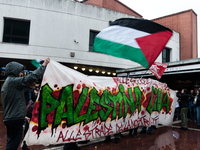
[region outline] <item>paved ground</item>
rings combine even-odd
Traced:
[[[103,142],[104,138],[96,139],[84,145],[79,145],[81,148],[81,150],[155,150],[159,149],[174,150],[200,150],[200,126],[197,126],[197,123],[193,121],[188,121],[189,129],[190,130],[180,130],[180,122],[182,121],[175,121],[172,127],[159,127],[158,130],[154,130],[152,135],[144,134],[138,134],[141,136],[137,138],[131,137],[130,137],[127,132],[122,133],[124,136],[120,139],[120,143],[116,144],[114,143],[114,139],[112,139],[112,141],[107,143]],[[2,121],[2,113],[0,113],[0,150],[5,150],[6,142],[6,129]],[[39,145],[41,146],[31,146],[30,149],[35,150],[43,150],[43,149],[47,150],[51,149],[52,150],[62,150],[63,146],[64,145],[51,146],[47,147],[43,146]],[[18,150],[21,150],[21,148],[18,148]]]

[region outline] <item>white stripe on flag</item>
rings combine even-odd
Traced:
[[[151,34],[138,30],[127,27],[120,26],[118,25],[114,25],[116,26],[111,26],[101,31],[96,37],[106,40],[121,44],[130,46],[136,48],[140,48],[138,44],[135,40],[137,38],[149,35]]]

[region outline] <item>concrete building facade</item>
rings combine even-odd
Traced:
[[[37,59],[44,59],[48,57],[70,67],[79,66],[79,70],[86,74],[109,76],[115,76],[116,69],[120,69],[131,68],[141,66],[131,61],[102,54],[90,51],[91,35],[100,31],[109,26],[109,21],[113,21],[120,18],[142,18],[142,16],[117,0],[104,0],[95,1],[89,0],[84,3],[80,3],[74,0],[45,0],[47,1],[39,0],[0,0],[0,68],[5,67],[6,64],[11,61],[17,61],[26,65],[28,70],[34,70],[35,68],[30,62],[30,60]],[[180,36],[178,32],[174,32],[174,33],[170,40],[166,46],[170,51],[170,61],[178,61],[180,55],[179,38]],[[1,69],[0,84],[2,85],[5,79],[5,71]],[[162,62],[162,53],[156,61]],[[110,72],[110,74],[103,74],[102,71]],[[80,67],[85,67],[86,71],[82,71]],[[92,2],[98,2],[98,3],[91,5]],[[89,72],[92,67],[93,71]],[[99,72],[94,72],[98,69]]]
[[[89,47],[90,31],[96,31],[98,32],[109,26],[109,21],[113,21],[120,18],[133,18],[138,17],[138,15],[134,16],[104,8],[76,2],[71,0],[50,0],[46,1],[36,0],[11,0],[13,1],[2,0],[0,4],[0,24],[1,28],[0,33],[0,58],[19,59],[26,60],[50,58],[63,63],[80,64],[115,68],[130,68],[139,65],[131,61],[89,51]],[[6,20],[13,20],[28,21],[30,22],[29,41],[27,44],[18,44],[10,42],[5,42],[4,37],[4,28]],[[174,32],[173,36],[167,45],[171,50],[171,61],[175,61],[179,60],[179,33]],[[118,3],[119,6],[126,8],[127,7],[116,1],[112,1]],[[1,65],[5,65],[2,61]],[[73,52],[73,58],[71,55]],[[127,6],[128,11],[130,10]],[[158,58],[159,62],[160,58]]]

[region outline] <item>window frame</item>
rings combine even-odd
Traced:
[[[5,43],[11,43],[20,44],[29,45],[30,35],[30,28],[31,22],[30,20],[26,20],[22,19],[12,18],[4,17],[4,23],[3,32],[3,36],[2,41]],[[25,32],[22,32],[23,31]]]
[[[89,33],[89,52],[94,52],[93,49],[94,40],[96,36],[100,31],[94,30],[90,30]],[[92,36],[92,42],[91,40],[91,33],[95,34],[93,36],[92,34],[93,38]]]
[[[171,48],[165,47],[162,52],[162,63],[167,63],[171,61],[171,55],[170,57],[171,53]],[[164,57],[164,55],[165,55],[165,56]]]

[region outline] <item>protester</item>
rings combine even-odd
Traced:
[[[200,94],[200,89],[198,89],[197,92],[196,99],[195,97],[196,101],[197,115],[197,125],[200,125],[200,97],[199,92]]]
[[[42,76],[44,72],[46,67],[50,60],[49,58],[46,58],[44,62],[37,70],[33,71],[33,73],[22,77],[22,71],[24,70],[24,66],[21,64],[17,62],[11,62],[6,65],[5,70],[7,77],[5,81],[1,90],[1,94],[3,110],[3,121],[7,129],[7,141],[6,150],[17,150],[18,147],[20,143],[22,136],[24,120],[26,116],[26,104],[25,97],[23,89],[29,86],[30,86]]]
[[[190,119],[196,121],[197,119],[197,117],[196,114],[197,116],[196,111],[196,104],[195,106],[194,101],[195,95],[194,90],[191,90],[189,98],[189,105]]]
[[[36,83],[35,86],[34,91],[33,102],[35,102],[37,98],[40,88],[40,84]]]
[[[148,127],[148,134],[151,135],[152,135],[153,129],[154,127],[151,125],[152,126]],[[145,126],[143,126],[141,131],[139,132],[142,133],[146,133],[146,131],[147,127]]]
[[[26,116],[30,118],[31,118],[33,109],[34,103],[36,100],[34,92],[35,84],[34,82],[32,85],[26,88],[24,88],[24,92],[26,104],[26,108],[27,112]]]
[[[120,142],[120,137],[121,139],[120,133],[116,133],[115,135],[114,133],[115,141],[116,144]],[[111,136],[110,135],[105,137],[107,138],[103,141],[106,142],[110,142],[111,140]]]
[[[187,119],[188,110],[189,104],[188,100],[190,95],[187,94],[187,89],[182,89],[181,94],[178,94],[177,92],[177,97],[181,98],[180,102],[181,112],[181,118],[182,124],[180,129],[184,130],[188,130]]]
[[[131,129],[129,130],[129,135],[134,137],[141,137],[137,134],[138,127],[135,128],[133,129]],[[132,132],[134,133],[132,134]],[[134,132],[133,131],[134,131]]]
[[[33,85],[28,88],[28,90],[26,89],[24,93],[25,93],[26,105],[27,112],[27,116],[30,118],[32,117],[32,113],[34,106],[35,103],[37,98],[40,87],[39,84],[34,83]]]
[[[36,101],[39,90],[39,84],[36,84],[34,81],[33,85],[29,86],[29,87],[24,89],[25,98],[26,102],[26,107],[27,115],[26,115],[31,121],[33,109],[35,104],[35,100]],[[24,135],[24,137],[27,132],[29,127],[29,119],[28,121],[26,120],[25,119],[25,124]]]
[[[179,103],[181,99],[179,96],[178,99],[176,103],[175,114],[175,119],[178,120],[180,115],[180,104]],[[176,91],[176,94],[180,93],[178,92],[180,91]]]

